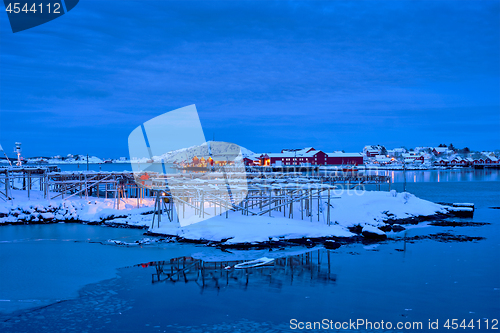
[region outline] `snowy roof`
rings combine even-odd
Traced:
[[[434,151],[435,150],[438,152],[447,152],[450,150],[446,147],[434,147]]]
[[[282,149],[281,153],[291,153],[296,154],[294,153],[300,154],[304,154],[310,151],[314,151],[316,150],[312,147],[305,147],[307,148],[297,149]]]
[[[421,156],[423,154],[409,153],[404,153],[401,155],[405,158],[416,158]]]
[[[334,153],[327,153],[328,157],[361,157],[364,156],[360,153],[342,153],[336,152]]]
[[[296,158],[313,157],[320,152],[323,152],[320,150],[316,150],[305,153],[302,149],[299,153],[299,151],[295,151],[280,153],[265,153],[258,156],[262,156],[266,155],[270,158]],[[361,157],[364,156],[360,153],[348,153],[336,152],[334,153],[324,153],[329,157]]]
[[[379,145],[368,145],[363,148],[366,150],[377,150],[383,148]]]

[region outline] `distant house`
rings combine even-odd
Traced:
[[[441,155],[446,155],[451,153],[453,152],[446,147],[434,147],[432,150],[432,151],[436,156]]]
[[[259,165],[259,159],[257,158],[252,158],[244,157],[243,160],[244,165],[247,166],[252,166]]]
[[[341,165],[346,164],[353,165],[358,165],[363,163],[363,156],[359,153],[325,153],[322,151],[309,147],[302,149],[283,149],[281,153],[271,153],[261,154],[259,157],[259,165],[266,166],[292,166],[325,165]]]
[[[393,148],[395,149],[387,150],[387,152],[389,156],[394,157],[400,156],[404,153],[407,153],[407,150],[404,148]]]
[[[498,158],[492,155],[484,155],[481,157],[477,158],[473,160],[473,164],[475,165],[492,164],[498,164],[499,162]]]
[[[449,165],[448,164],[448,161],[442,158],[437,159],[434,163],[434,165],[445,166]]]
[[[394,160],[384,155],[376,155],[375,158],[375,162],[381,164],[385,164],[390,163]]]
[[[417,153],[424,152],[433,151],[434,148],[432,147],[415,147],[414,151]]]
[[[360,153],[348,153],[336,152],[334,153],[328,153],[327,156],[327,165],[359,165],[363,164],[363,155]]]
[[[485,159],[485,163],[488,164],[496,164],[498,163],[498,159],[496,157],[492,156],[486,156]]]
[[[370,146],[365,146],[363,149],[363,154],[367,157],[375,157],[376,155],[380,155],[380,154],[382,150],[382,146],[378,145],[368,145]]]
[[[402,154],[403,159],[404,163],[423,163],[424,161],[424,155],[420,154],[416,154],[415,152],[409,152],[411,153],[406,153]]]
[[[258,164],[265,166],[289,166],[312,165],[327,165],[327,156],[324,152],[317,150],[303,149],[305,150],[297,150],[293,151],[287,150],[283,150],[282,153],[269,153],[263,154],[259,157],[260,163]]]

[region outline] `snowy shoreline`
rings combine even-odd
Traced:
[[[121,210],[114,209],[114,199],[98,199],[88,200],[82,199],[49,201],[42,199],[28,201],[15,199],[20,203],[0,203],[0,225],[60,223],[64,222],[103,225],[114,227],[141,228],[148,229],[146,235],[166,237],[182,242],[190,242],[228,247],[238,247],[279,246],[285,243],[289,244],[332,241],[352,242],[361,239],[381,240],[387,238],[386,232],[400,232],[406,229],[401,224],[415,224],[433,219],[440,219],[454,215],[454,208],[424,200],[406,192],[398,193],[393,192],[373,191],[346,192],[339,195],[336,200],[332,200],[330,226],[326,220],[324,204],[310,216],[300,218],[300,207],[297,207],[296,218],[284,218],[278,211],[271,216],[247,216],[235,211],[229,212],[228,218],[223,214],[198,223],[182,227],[176,222],[170,222],[166,219],[158,226],[151,227],[153,212],[152,198],[137,209],[136,199],[124,199]]]

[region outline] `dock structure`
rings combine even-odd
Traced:
[[[368,175],[353,173],[336,173],[270,172],[223,172],[217,171],[205,173],[187,172],[166,175],[161,173],[105,172],[83,171],[61,172],[51,167],[24,167],[0,168],[0,198],[5,201],[12,200],[14,190],[23,190],[29,200],[33,195],[34,191],[38,192],[37,197],[52,200],[56,199],[69,200],[73,198],[94,198],[115,199],[114,207],[119,210],[123,198],[134,198],[138,208],[142,205],[145,198],[154,199],[154,213],[152,227],[156,223],[158,227],[162,221],[175,222],[193,215],[200,219],[225,214],[227,219],[229,211],[238,212],[244,215],[263,216],[280,216],[297,219],[299,213],[301,220],[320,221],[320,215],[329,224],[331,220],[331,200],[335,200],[342,190],[361,190],[368,184],[379,186],[386,184],[390,191],[391,181],[388,176]]]
[[[153,192],[137,185],[132,172],[100,172],[86,171],[64,172],[58,171],[57,167],[50,166],[30,167],[24,166],[22,167],[16,167],[0,168],[0,199],[6,201],[14,199],[13,191],[18,190],[23,191],[28,199],[32,198],[34,192],[38,192],[38,198],[42,197],[49,200],[56,199],[69,199],[75,197],[88,199],[91,197],[108,199],[109,198],[116,199],[116,208],[120,208],[120,198],[138,198],[138,203],[146,197],[153,197]]]
[[[293,219],[294,218],[306,219],[310,221],[324,219],[328,225],[331,220],[331,200],[337,199],[339,194],[346,190],[362,190],[364,185],[373,184],[380,187],[384,183],[388,184],[390,190],[390,178],[386,176],[371,176],[351,175],[337,176],[319,175],[309,176],[300,174],[280,173],[244,174],[235,172],[226,174],[213,172],[198,178],[196,174],[178,174],[168,179],[168,187],[164,184],[165,178],[150,178],[151,189],[156,193],[153,219],[151,225],[153,229],[156,221],[159,228],[165,214],[169,222],[179,222],[184,219],[195,218],[199,220],[218,215],[225,215],[227,219],[229,211],[237,212],[249,216],[281,216]]]
[[[13,198],[12,194],[12,190],[22,190],[26,191],[28,199],[29,197],[30,199],[32,190],[46,191],[47,177],[47,173],[57,170],[57,167],[5,167],[0,169],[0,199],[6,200],[10,200]]]

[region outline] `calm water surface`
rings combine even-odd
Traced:
[[[109,238],[129,241],[142,238],[142,231],[69,224],[37,226],[13,226],[0,228],[0,299],[12,301],[0,302],[3,311],[1,327],[4,332],[61,332],[65,331],[164,332],[292,332],[288,323],[293,317],[299,321],[320,321],[325,318],[337,321],[361,319],[388,322],[422,322],[425,329],[429,320],[439,320],[441,325],[447,319],[500,319],[500,210],[489,207],[500,207],[500,184],[497,173],[488,171],[457,174],[451,172],[436,179],[436,171],[418,171],[415,176],[424,178],[416,182],[407,181],[406,190],[420,197],[438,202],[473,202],[477,205],[474,217],[463,221],[490,223],[480,226],[458,227],[441,227],[422,224],[396,236],[397,240],[374,244],[351,244],[332,251],[321,249],[294,248],[295,254],[289,256],[283,251],[275,266],[247,271],[225,271],[213,262],[241,259],[244,255],[257,257],[266,255],[266,251],[252,252],[234,251],[230,253],[191,245],[165,244],[132,248],[99,244]],[[160,282],[152,283],[158,262],[165,261],[164,270],[183,261],[193,263],[202,258],[206,269],[202,279],[197,266],[170,279],[163,275]],[[481,240],[444,242],[431,239],[404,241],[403,236],[424,235],[446,233],[456,236],[485,237]],[[11,303],[21,304],[30,299],[44,301],[47,307],[15,310]],[[396,182],[392,187],[402,191],[403,182]],[[172,263],[171,258],[185,257]],[[57,299],[66,300],[54,304]]]

